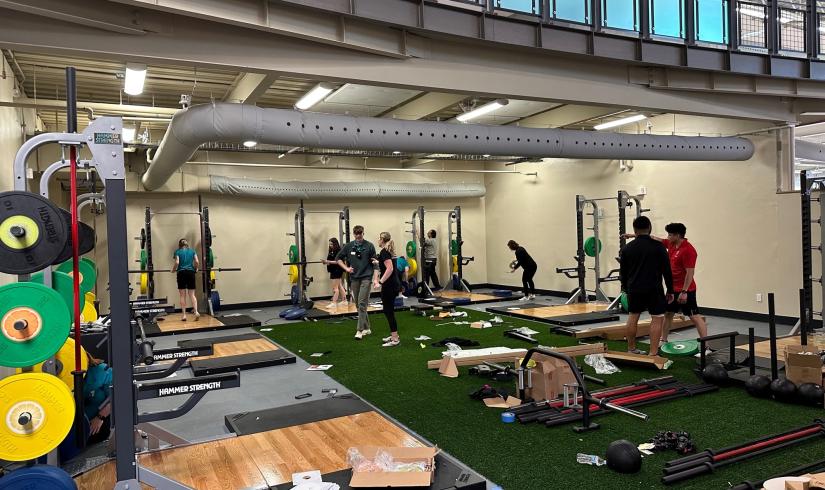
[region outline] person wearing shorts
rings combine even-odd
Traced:
[[[673,280],[668,253],[662,242],[653,239],[650,234],[652,225],[647,217],[641,216],[634,219],[633,226],[636,239],[626,245],[620,252],[620,278],[622,289],[627,295],[629,315],[627,321],[626,334],[629,353],[641,353],[636,346],[636,338],[639,316],[646,311],[651,315],[650,340],[650,355],[655,356],[658,352],[667,304],[673,300]]]
[[[174,256],[175,263],[171,270],[173,273],[177,272],[177,287],[179,291],[182,314],[182,321],[186,321],[187,307],[187,299],[191,300],[191,305],[196,321],[200,318],[195,294],[196,284],[196,275],[199,265],[199,261],[196,252],[189,247],[187,240],[183,238],[179,240],[179,248],[175,251]]]

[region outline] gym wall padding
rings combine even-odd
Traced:
[[[690,241],[697,247],[699,256],[696,274],[700,306],[761,313],[767,312],[767,304],[755,302],[756,293],[777,292],[777,314],[798,316],[798,290],[801,280],[799,195],[776,193],[776,141],[772,136],[748,136],[756,145],[755,157],[745,162],[636,162],[632,171],[620,172],[618,161],[592,161],[556,160],[549,164],[520,164],[520,171],[539,171],[539,179],[532,185],[497,175],[488,176],[486,207],[487,229],[497,231],[488,235],[488,279],[491,284],[520,285],[520,273],[507,274],[507,265],[514,256],[504,245],[508,239],[514,239],[527,248],[539,264],[536,286],[541,289],[568,291],[576,286],[575,281],[554,272],[555,267],[571,267],[576,250],[575,193],[591,198],[615,196],[620,188],[636,194],[643,185],[649,193],[642,203],[650,208],[654,234],[665,236],[665,224],[676,221],[686,224]],[[758,123],[679,115],[676,119],[676,132],[732,134],[759,128]],[[613,201],[600,201],[606,218],[600,223],[603,246],[601,257],[603,274],[617,266],[617,209]],[[674,116],[652,117],[653,132],[672,132]],[[603,284],[609,295],[618,294],[618,282]],[[588,287],[592,288],[592,273],[588,271]],[[634,214],[628,213],[628,228]],[[818,305],[819,292],[814,293]],[[815,259],[814,270],[820,265]]]

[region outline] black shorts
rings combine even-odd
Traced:
[[[647,311],[651,315],[663,315],[666,311],[666,299],[663,290],[654,290],[650,291],[627,292],[628,302],[628,309],[629,313],[640,313]]]
[[[330,279],[341,279],[344,273],[343,269],[339,268],[338,267],[338,271],[330,272],[329,271]]]
[[[194,271],[186,270],[179,270],[177,273],[177,286],[179,290],[196,290],[196,274]]]
[[[699,314],[699,310],[696,297],[696,291],[687,291],[687,299],[686,303],[682,304],[678,302],[679,293],[676,293],[673,302],[667,305],[667,312],[676,313],[680,312],[684,315],[688,317]]]

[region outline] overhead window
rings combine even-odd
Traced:
[[[684,0],[649,0],[650,22],[650,32],[655,35],[684,38]]]
[[[728,0],[694,0],[694,7],[695,29],[695,39],[699,41],[726,44],[728,43]]]
[[[638,31],[638,7],[637,0],[602,0],[602,22],[604,27],[635,31]]]

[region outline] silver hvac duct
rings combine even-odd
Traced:
[[[814,161],[825,162],[825,145],[804,140],[796,139],[794,144],[795,154],[795,158]]]
[[[468,198],[483,197],[485,193],[485,185],[478,183],[435,184],[418,184],[383,182],[301,182],[258,180],[217,176],[210,176],[210,191],[214,193],[269,198],[310,199],[339,198],[364,199],[387,198],[395,199],[416,198]]]
[[[749,140],[736,137],[693,137],[642,135],[551,129],[537,129],[512,126],[491,126],[415,121],[323,114],[280,109],[266,109],[244,104],[216,103],[190,107],[175,114],[163,139],[142,180],[146,190],[154,190],[162,186],[174,172],[190,159],[200,145],[209,142],[229,142],[238,143],[251,140],[259,143],[295,146],[422,153],[453,153],[479,155],[519,155],[527,157],[559,157],[563,158],[704,161],[746,160],[752,156],[755,147]]]

